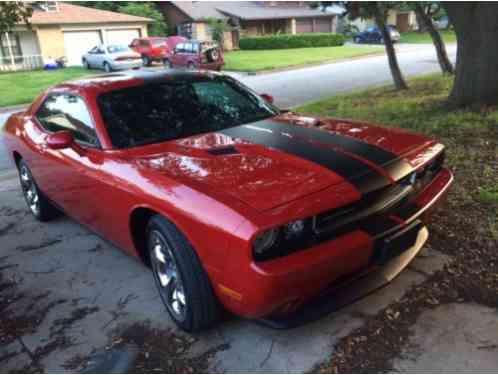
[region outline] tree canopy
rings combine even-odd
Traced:
[[[24,2],[20,1],[5,1],[0,3],[0,33],[8,32],[12,30],[16,24],[20,23],[24,23],[29,25],[29,19],[32,14],[32,10],[30,7],[26,7]]]

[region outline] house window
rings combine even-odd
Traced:
[[[57,1],[42,1],[44,2],[40,2],[40,7],[47,12],[56,12],[59,10]]]
[[[0,37],[0,49],[2,57],[7,60],[3,63],[10,63],[11,52],[12,50],[12,54],[16,63],[22,61],[22,52],[19,38],[18,34],[9,33],[8,39],[6,33],[2,33]],[[10,48],[8,47],[10,43]]]

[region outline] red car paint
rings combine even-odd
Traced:
[[[211,133],[145,146],[119,150],[114,148],[107,133],[96,100],[99,94],[117,89],[143,85],[142,78],[116,74],[59,85],[42,95],[25,111],[13,115],[5,125],[6,145],[13,159],[20,157],[29,165],[41,190],[70,216],[132,255],[144,259],[143,250],[134,238],[135,217],[142,210],[151,210],[168,218],[189,239],[207,272],[217,297],[225,308],[241,316],[256,318],[294,310],[329,287],[336,280],[369,269],[374,247],[374,239],[363,230],[354,230],[302,251],[264,262],[255,262],[252,252],[253,239],[262,231],[358,201],[362,196],[348,180],[318,165],[291,155],[218,133]],[[336,119],[315,119],[292,113],[283,113],[272,120],[300,127],[319,126],[331,133],[341,134],[376,145],[403,158],[414,168],[422,168],[442,152],[443,146],[436,141],[402,130],[389,129],[365,123]],[[80,146],[58,150],[47,148],[47,141],[60,145],[66,142],[64,136],[51,137],[40,125],[34,115],[46,96],[52,92],[71,93],[83,97],[93,118],[101,149]],[[444,167],[414,200],[426,220],[429,212],[440,202],[452,181],[452,173]],[[214,157],[205,150],[234,145],[241,154],[228,157]],[[404,223],[406,219],[398,217],[395,222]]]
[[[171,55],[176,45],[179,43],[187,40],[186,38],[178,36],[174,36],[170,37],[154,37],[142,38],[134,39],[130,45],[133,50],[138,53],[149,62],[157,61],[162,62]]]

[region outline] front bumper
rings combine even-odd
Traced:
[[[428,238],[429,232],[425,226],[419,229],[416,241],[414,245],[386,263],[382,266],[373,268],[364,273],[359,274],[354,278],[335,285],[329,290],[326,291],[316,298],[308,302],[292,313],[279,317],[259,319],[260,322],[273,328],[280,329],[286,329],[295,327],[318,319],[342,307],[352,303],[390,283],[415,257],[423,247]]]
[[[380,221],[375,221],[369,229],[359,228],[339,235],[308,249],[296,252],[284,257],[260,263],[252,262],[248,271],[240,270],[239,277],[247,287],[241,291],[239,303],[230,305],[230,310],[247,317],[259,319],[276,327],[293,326],[301,322],[317,318],[346,304],[354,301],[388,283],[413,259],[420,250],[428,237],[427,223],[431,212],[443,199],[453,181],[453,174],[447,169],[442,169],[432,181],[412,200],[408,206]],[[408,245],[398,244],[387,255],[378,250],[380,245],[386,238],[394,236],[413,226],[417,227],[416,237]]]

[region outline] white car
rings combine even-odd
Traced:
[[[100,45],[93,48],[82,57],[82,65],[88,69],[94,68],[103,69],[107,72],[110,72],[116,70],[122,70],[140,68],[143,64],[140,54],[136,53],[127,46],[121,45]]]

